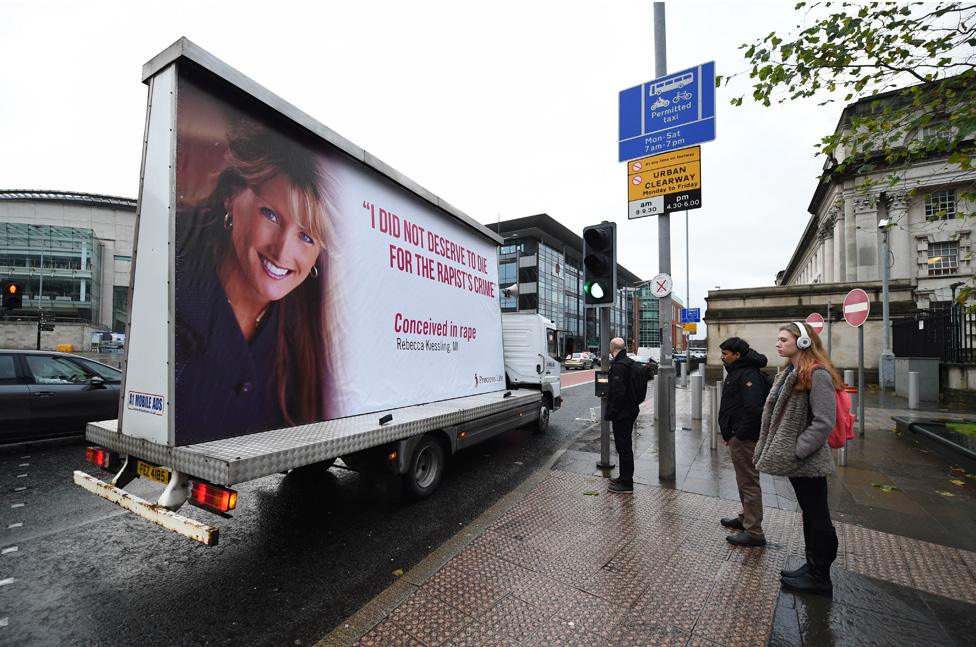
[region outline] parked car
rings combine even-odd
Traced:
[[[588,353],[573,353],[564,363],[564,367],[567,369],[592,369],[594,364],[592,356]]]
[[[40,439],[73,434],[83,434],[87,422],[117,418],[122,371],[98,362],[75,355],[50,351],[6,350],[0,349],[0,442],[15,442]]]

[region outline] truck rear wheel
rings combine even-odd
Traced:
[[[404,485],[408,494],[414,498],[421,499],[430,495],[436,488],[442,478],[445,465],[445,454],[443,446],[434,436],[427,435],[419,443],[414,450],[408,471],[404,476]]]

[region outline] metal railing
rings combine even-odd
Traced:
[[[897,357],[937,357],[944,363],[972,364],[976,363],[976,315],[967,313],[964,307],[958,304],[952,306],[917,311],[912,315],[892,322],[893,342],[893,351]]]

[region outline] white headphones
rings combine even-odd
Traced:
[[[804,325],[800,322],[793,322],[798,328],[800,332],[800,336],[796,339],[796,344],[799,349],[804,350],[808,348],[812,345],[812,341],[808,334]]]

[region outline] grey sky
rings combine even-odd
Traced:
[[[574,231],[606,218],[618,221],[620,263],[647,279],[657,273],[657,224],[653,217],[627,222],[626,167],[616,159],[618,92],[654,77],[651,1],[610,2],[499,0],[491,3],[378,1],[305,3],[277,2],[57,2],[0,0],[0,188],[73,190],[136,197],[147,88],[139,82],[143,63],[183,35],[482,222],[546,212]],[[805,223],[821,160],[814,158],[814,143],[835,126],[842,106],[817,107],[813,102],[764,108],[728,106],[728,99],[748,88],[740,83],[735,91],[718,90],[717,139],[702,146],[703,209],[691,211],[691,306],[702,306],[707,289],[770,285],[776,272],[785,267]],[[746,68],[738,45],[774,30],[792,32],[801,17],[792,10],[793,2],[668,2],[667,13],[669,72],[715,59],[718,74],[728,75]],[[685,296],[684,216],[672,216],[672,268],[678,295]]]

